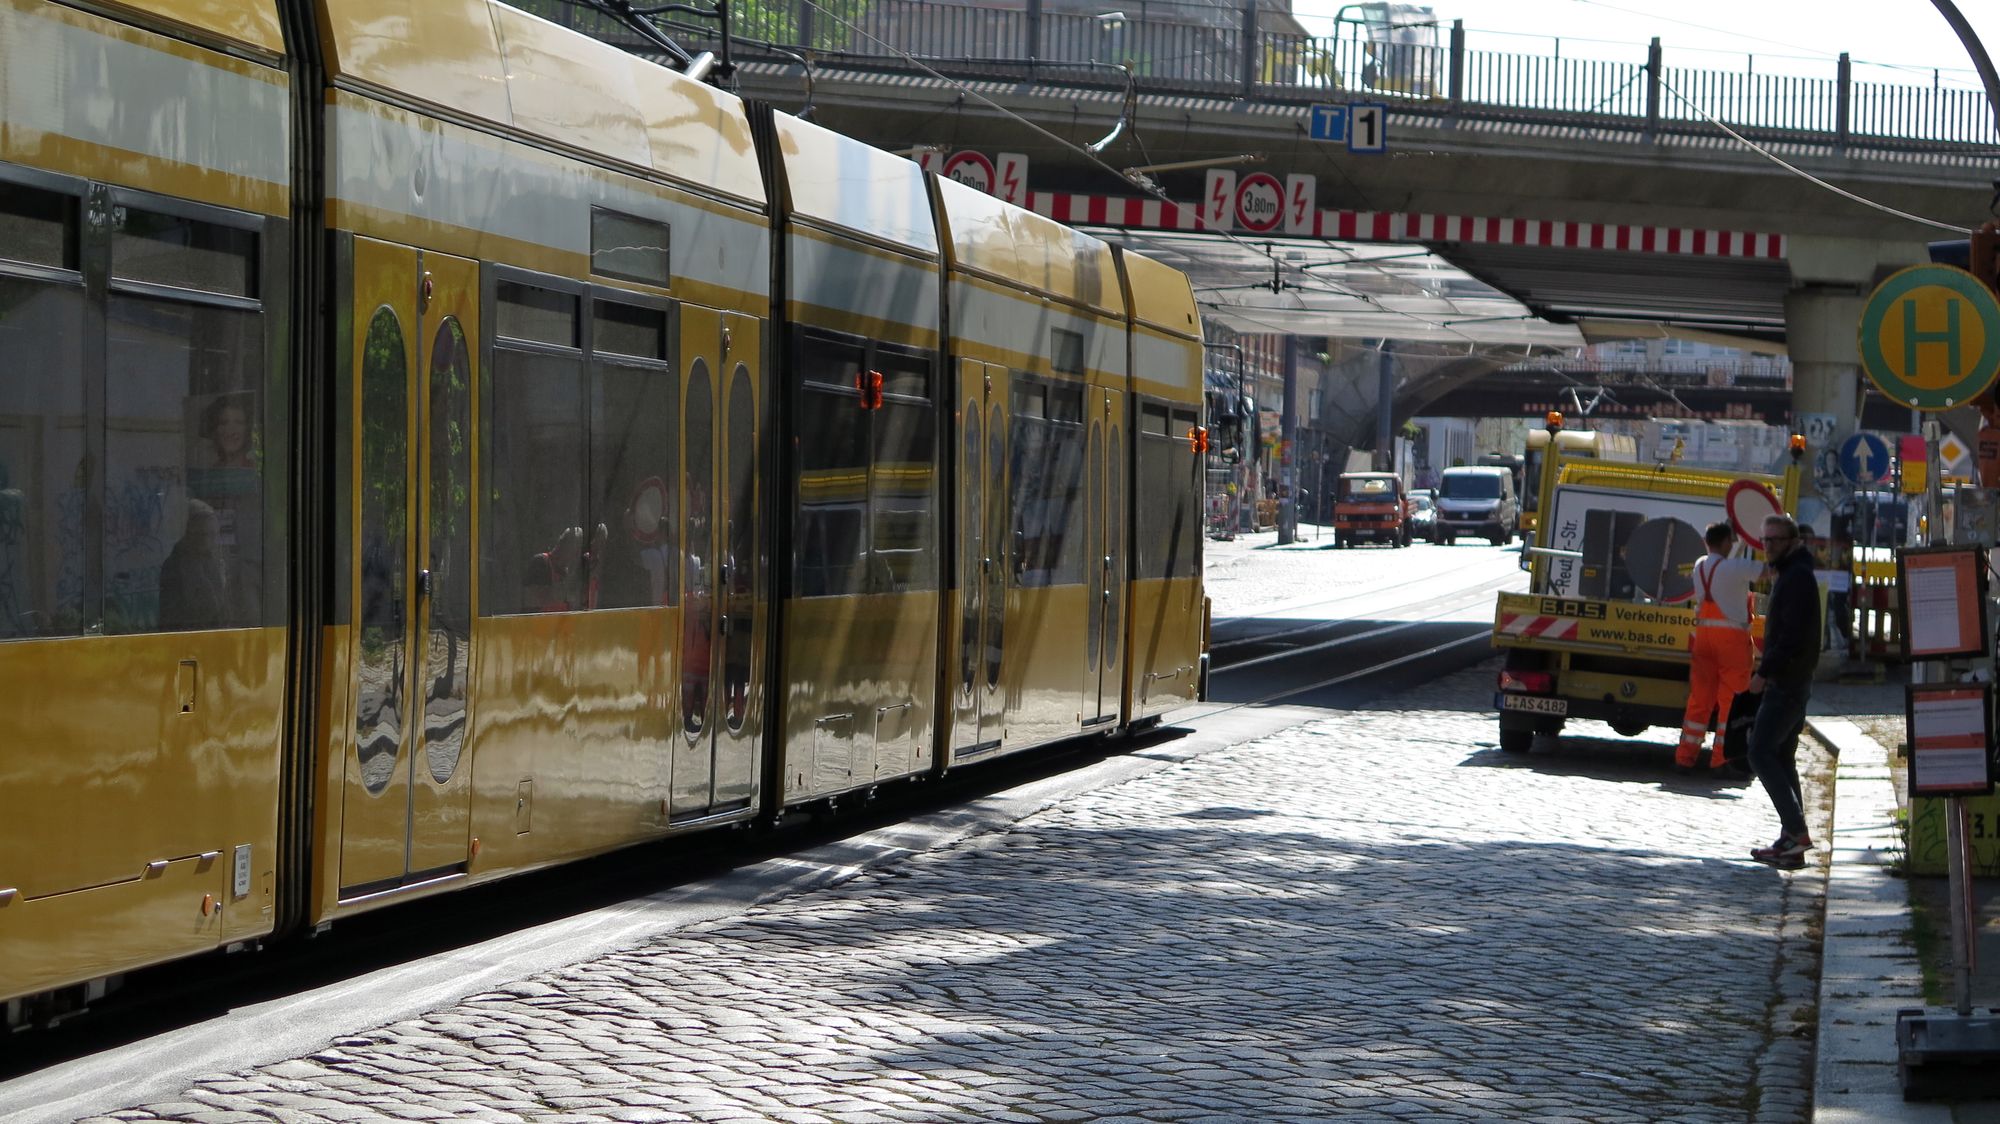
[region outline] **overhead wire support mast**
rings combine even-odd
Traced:
[[[2000,73],[1969,23],[1951,0],[1933,0],[1934,4],[1960,39],[1982,80],[1994,119],[1996,131],[2000,131]]]
[[[699,81],[707,81],[712,71],[719,84],[732,81],[735,71],[731,48],[731,31],[728,0],[719,0],[711,7],[681,3],[636,7],[628,0],[579,0],[583,5],[615,18],[675,61],[684,75]],[[665,13],[680,13],[717,21],[719,25],[720,65],[712,53],[691,54],[657,26],[651,18]]]

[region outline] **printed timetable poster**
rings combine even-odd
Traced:
[[[1908,783],[1910,795],[1988,795],[1993,789],[1990,765],[1992,755],[1991,686],[1984,684],[1915,684],[1906,688],[1909,755]]]
[[[1904,655],[1912,659],[1936,659],[1985,656],[1988,633],[1985,606],[1985,562],[1981,548],[1957,546],[1953,547],[1907,549],[1899,554],[1899,592],[1902,603]]]

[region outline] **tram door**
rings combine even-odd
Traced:
[[[1087,656],[1088,680],[1085,688],[1083,722],[1087,726],[1117,719],[1121,703],[1123,602],[1126,592],[1123,437],[1118,393],[1095,385],[1088,390],[1088,431],[1086,455],[1086,512],[1088,612]]]
[[[680,725],[672,776],[673,817],[690,818],[744,807],[755,796],[756,754],[764,712],[760,671],[764,657],[758,452],[758,413],[762,337],[757,319],[684,304],[682,311],[683,412],[682,469],[685,542],[682,561],[683,612],[680,645]]]
[[[961,594],[953,693],[955,714],[953,748],[972,751],[996,747],[1002,738],[1003,711],[1002,668],[1007,565],[1007,375],[1006,368],[963,359],[960,365],[958,479],[958,588]]]
[[[344,898],[461,871],[468,858],[470,765],[466,744],[472,620],[471,413],[479,333],[477,263],[357,237],[354,243],[352,340],[354,494],[350,583],[353,740],[345,765],[340,881]]]

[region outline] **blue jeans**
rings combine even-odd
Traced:
[[[1749,763],[1768,795],[1780,819],[1783,833],[1794,838],[1807,837],[1808,830],[1803,811],[1801,790],[1796,764],[1798,742],[1804,726],[1810,683],[1790,686],[1767,681],[1751,732],[1749,747]]]

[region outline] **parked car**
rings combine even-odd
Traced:
[[[1436,500],[1434,495],[1429,489],[1413,492],[1410,497],[1410,535],[1412,539],[1435,543],[1439,541]]]
[[[1358,541],[1386,542],[1395,547],[1407,546],[1412,538],[1409,523],[1410,506],[1400,478],[1390,473],[1365,472],[1341,474],[1337,482],[1334,508],[1335,548],[1345,548]]]
[[[1482,535],[1497,546],[1509,542],[1517,534],[1519,514],[1513,486],[1513,474],[1508,468],[1495,466],[1457,466],[1445,469],[1440,482],[1438,526],[1442,541],[1450,544],[1460,534]]]

